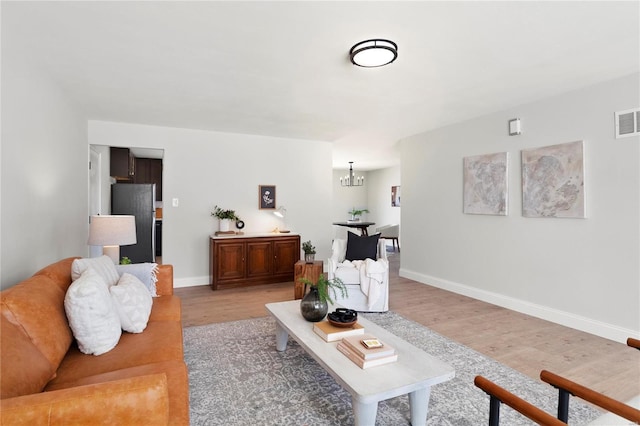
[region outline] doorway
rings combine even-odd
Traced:
[[[156,148],[124,147],[115,147],[90,144],[90,158],[91,164],[89,180],[89,211],[91,215],[96,214],[106,215],[111,213],[111,185],[117,183],[147,184],[152,183],[156,185],[155,211],[155,220],[153,226],[153,243],[155,254],[155,262],[161,265],[163,244],[162,235],[163,218],[162,181],[164,177],[163,168],[164,150]],[[111,153],[113,148],[117,150],[126,150],[130,156],[132,173],[124,178],[121,176],[113,177],[111,168],[112,158]],[[100,247],[90,247],[91,256],[100,255],[101,251]],[[100,251],[100,253],[95,254],[95,250]]]

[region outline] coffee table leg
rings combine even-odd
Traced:
[[[281,352],[286,350],[288,338],[288,332],[281,326],[279,322],[276,322],[276,349]]]
[[[428,387],[409,393],[409,397],[411,416],[411,426],[422,426],[426,425],[426,421],[428,412],[428,406],[430,395],[430,387]]]
[[[352,396],[352,405],[354,413],[355,421],[355,426],[369,426],[374,425],[377,413],[378,403],[376,402],[365,404],[357,401]]]

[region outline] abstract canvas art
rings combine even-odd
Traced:
[[[584,167],[583,140],[569,143],[561,144],[522,151],[522,166],[523,216],[532,217],[585,218]]]
[[[400,207],[401,203],[401,186],[392,186],[391,189],[391,206],[394,207]]]
[[[463,158],[464,173],[463,178],[463,213],[470,214],[507,215],[507,176],[508,156],[507,152],[496,153]]]

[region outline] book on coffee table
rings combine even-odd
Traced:
[[[390,363],[397,361],[398,356],[395,352],[391,355],[387,355],[385,356],[372,359],[365,359],[358,353],[345,343],[344,339],[337,344],[337,349],[345,355],[352,361],[362,369],[366,369],[371,367],[378,366]]]
[[[343,338],[342,343],[354,352],[354,354],[365,360],[370,360],[392,356],[396,354],[395,348],[378,340],[376,337],[368,334],[361,334],[363,335]],[[377,347],[368,348],[365,343],[369,341],[375,341],[380,345]]]
[[[340,340],[346,337],[360,335],[364,334],[364,328],[359,323],[355,323],[353,326],[344,328],[335,326],[331,324],[326,320],[324,320],[314,324],[313,328],[314,332],[323,338],[326,342],[332,342]]]

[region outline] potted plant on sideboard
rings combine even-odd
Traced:
[[[230,226],[230,221],[237,221],[241,219],[236,215],[235,210],[228,210],[230,209],[225,210],[221,208],[216,205],[210,215],[219,219],[219,232],[229,232]]]
[[[316,251],[315,245],[314,247],[309,239],[308,241],[302,243],[302,248],[305,254],[305,262],[308,263],[313,263]]]

